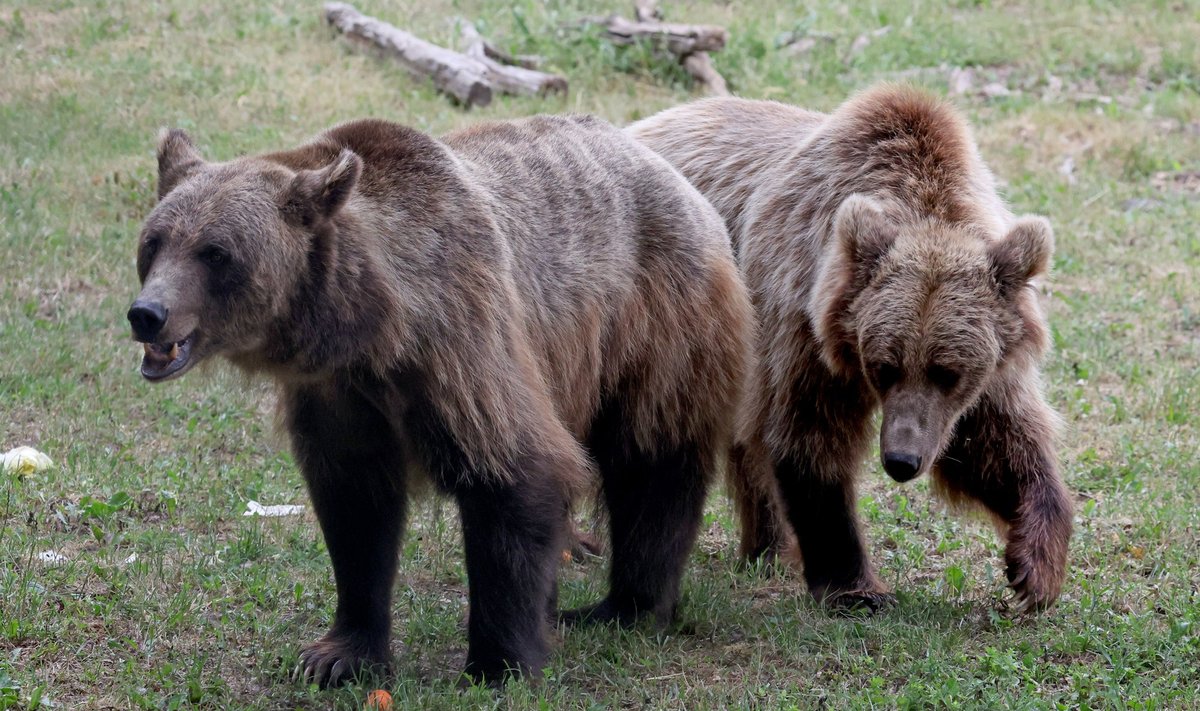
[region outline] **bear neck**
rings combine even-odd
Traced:
[[[998,196],[994,178],[979,155],[967,124],[951,106],[916,89],[892,89],[865,93],[841,107],[798,150],[798,161],[809,180],[838,187],[826,192],[827,208],[824,212],[832,217],[840,203],[852,193],[868,194],[884,203],[897,219],[908,223],[930,221],[974,227],[981,234],[1002,234],[1009,214]],[[831,166],[839,166],[838,171],[849,171],[840,175],[830,175]]]
[[[468,332],[490,317],[470,312],[468,305],[479,301],[469,286],[496,280],[505,261],[486,199],[464,166],[443,143],[411,129],[380,121],[363,121],[331,129],[321,150],[328,155],[349,147],[363,159],[363,172],[347,204],[327,223],[316,229],[307,269],[290,300],[290,309],[274,323],[264,357],[267,369],[284,379],[318,379],[342,371],[370,371],[382,377],[420,367],[419,359],[446,328],[447,302],[457,305],[453,311],[469,314],[458,330]]]

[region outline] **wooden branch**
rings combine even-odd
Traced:
[[[470,23],[462,20],[460,27],[467,47],[464,54],[425,41],[378,19],[363,15],[348,3],[328,2],[324,8],[327,22],[353,40],[374,45],[393,57],[415,74],[430,78],[439,90],[454,97],[467,107],[489,105],[494,91],[511,94],[542,95],[554,92],[567,93],[568,85],[564,77],[541,72],[524,66],[512,66],[502,63],[506,58],[515,62],[520,61],[491,48]]]
[[[568,83],[565,77],[541,72],[520,66],[510,66],[495,58],[496,55],[508,57],[499,53],[493,48],[492,52],[488,51],[489,45],[470,22],[460,21],[460,31],[466,46],[463,54],[482,63],[487,69],[487,78],[494,87],[511,94],[531,94],[544,95],[555,92],[565,94],[568,90]]]
[[[657,0],[635,0],[635,19],[639,22],[648,22],[659,21],[663,19],[662,13],[657,6]]]
[[[455,19],[461,28],[461,33],[464,41],[468,44],[476,41],[481,42],[485,56],[502,64],[533,70],[537,70],[543,61],[542,57],[534,55],[511,55],[498,48],[486,39],[479,35],[473,24],[460,17]],[[470,25],[468,28],[463,25]]]
[[[487,56],[503,64],[534,70],[538,69],[544,60],[543,57],[536,55],[511,55],[497,48],[485,39],[484,50]]]
[[[719,26],[664,23],[653,21],[631,21],[616,14],[605,18],[588,18],[586,23],[603,25],[605,32],[605,38],[618,45],[630,45],[642,40],[648,40],[656,45],[663,46],[672,53],[681,57],[699,51],[720,51],[727,43],[727,31]]]
[[[351,38],[361,42],[367,42],[381,48],[415,73],[429,77],[440,91],[452,95],[467,107],[488,105],[492,99],[492,87],[487,78],[487,67],[476,60],[461,54],[427,42],[387,23],[361,14],[351,5],[339,2],[328,2],[324,7],[327,22]]]
[[[716,70],[712,63],[710,56],[707,52],[696,52],[685,56],[682,60],[685,68],[701,85],[705,87],[710,95],[726,96],[730,94],[725,80]]]
[[[644,39],[659,47],[663,47],[676,56],[691,76],[712,95],[729,95],[727,83],[714,67],[708,52],[722,50],[727,42],[727,31],[720,26],[675,24],[661,22],[662,14],[657,5],[657,0],[634,0],[635,21],[630,21],[615,14],[606,18],[587,18],[582,23],[603,25],[605,32],[605,38],[618,45],[628,45]]]

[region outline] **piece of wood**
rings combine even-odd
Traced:
[[[568,83],[565,77],[538,71],[520,66],[510,66],[494,58],[497,53],[493,47],[493,52],[488,51],[489,43],[482,37],[471,23],[460,20],[460,29],[465,45],[464,54],[482,63],[487,69],[486,77],[493,87],[510,94],[545,95],[549,93],[568,93]]]
[[[544,61],[543,57],[536,55],[511,55],[497,48],[490,43],[485,41],[484,49],[487,56],[503,64],[534,70],[538,69]]]
[[[599,24],[604,26],[606,39],[621,45],[628,45],[644,39],[659,47],[663,47],[676,56],[692,77],[712,95],[729,95],[726,81],[716,70],[708,52],[722,50],[727,42],[727,32],[723,27],[707,25],[691,25],[661,22],[663,15],[657,5],[657,0],[634,0],[635,22],[615,15],[604,18],[589,18],[584,20],[583,24]]]
[[[635,0],[635,19],[639,22],[649,22],[658,21],[663,19],[662,13],[657,6],[657,0]]]
[[[620,45],[629,45],[645,39],[655,45],[664,47],[672,53],[680,57],[700,51],[718,51],[724,48],[727,41],[727,31],[723,27],[707,25],[692,25],[651,21],[632,21],[616,14],[605,18],[591,18],[584,21],[588,23],[603,25],[606,39]]]
[[[453,96],[467,107],[488,105],[492,99],[492,86],[487,77],[488,68],[476,59],[425,41],[390,24],[362,14],[351,5],[339,2],[329,2],[324,5],[326,21],[352,39],[373,44],[388,53],[417,74],[430,78],[438,89]]]
[[[515,66],[533,70],[539,69],[544,60],[541,56],[533,55],[511,55],[498,48],[485,38],[479,36],[473,24],[468,28],[463,28],[462,33],[464,40],[470,42],[475,36],[482,43],[484,54],[488,57],[504,65]],[[466,20],[462,18],[456,18],[456,23],[467,24]]]
[[[710,95],[723,96],[729,96],[727,84],[722,75],[718,73],[712,63],[710,55],[706,52],[695,52],[682,58],[683,65],[696,81],[706,88]]]

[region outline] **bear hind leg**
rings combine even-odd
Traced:
[[[511,485],[480,485],[460,487],[456,492],[462,523],[469,588],[468,651],[465,672],[472,680],[499,687],[512,675],[539,676],[549,651],[550,620],[557,603],[557,572],[569,528],[569,497],[550,466],[538,466],[536,457],[531,457],[525,466],[527,477]]]
[[[738,556],[747,564],[761,563],[771,565],[784,558],[795,548],[796,542],[781,514],[775,491],[777,485],[757,451],[744,444],[738,444],[731,449],[727,471],[728,487],[733,499],[737,512],[741,537]]]
[[[601,470],[603,494],[607,510],[611,545],[610,591],[600,603],[561,613],[561,618],[566,624],[615,622],[630,626],[647,617],[662,628],[673,620],[679,600],[681,577],[699,531],[713,461],[708,446],[688,443],[664,451],[648,453],[641,450],[626,425],[628,421],[617,408],[609,408],[596,422],[588,444]]]

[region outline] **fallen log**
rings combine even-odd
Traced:
[[[519,61],[499,52],[493,48],[489,51],[490,44],[482,37],[471,23],[462,20],[460,29],[465,45],[464,54],[482,63],[488,70],[487,77],[494,87],[511,94],[545,95],[549,93],[568,93],[568,83],[564,77],[546,73],[525,67],[502,63],[505,59],[496,59],[497,56],[509,58],[512,62]]]
[[[635,0],[635,19],[639,22],[649,22],[662,20],[663,18],[661,11],[657,6],[657,0]]]
[[[706,52],[695,52],[683,58],[683,65],[696,81],[706,88],[709,93],[713,95],[725,96],[729,95],[727,84],[722,75],[718,73],[712,63],[710,55]]]
[[[541,56],[531,55],[512,55],[498,48],[485,38],[480,36],[472,23],[469,27],[461,27],[468,22],[462,18],[456,18],[456,21],[462,29],[461,33],[464,39],[468,44],[478,37],[478,41],[482,43],[483,53],[488,57],[504,65],[514,66],[532,70],[538,69],[544,60]]]
[[[416,74],[430,78],[439,90],[453,96],[466,106],[486,106],[492,101],[492,89],[486,78],[486,68],[477,61],[453,51],[425,41],[392,25],[362,14],[354,7],[345,3],[331,2],[324,5],[326,21],[351,39],[372,44],[382,49]]]
[[[519,66],[508,66],[489,55],[486,43],[469,23],[462,22],[464,36],[470,37],[466,53],[460,53],[425,41],[388,23],[362,14],[348,3],[330,2],[324,5],[326,21],[352,40],[377,47],[394,58],[416,75],[429,78],[437,89],[454,97],[466,107],[490,105],[494,91],[512,94],[543,95],[552,92],[567,92],[566,78]]]
[[[603,26],[605,38],[618,45],[631,45],[645,40],[656,46],[663,46],[670,52],[681,57],[699,51],[718,51],[724,48],[727,41],[727,32],[724,27],[705,25],[692,25],[651,21],[632,21],[618,15],[612,15],[604,18],[590,18],[587,22]]]
[[[600,18],[585,19],[584,24],[597,24],[603,26],[605,38],[617,45],[629,45],[645,40],[674,54],[691,76],[712,95],[729,95],[726,80],[715,69],[708,52],[722,50],[727,43],[728,35],[724,27],[708,25],[692,25],[661,22],[662,14],[657,5],[657,0],[634,0],[635,22],[616,15]]]

